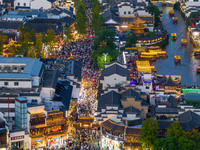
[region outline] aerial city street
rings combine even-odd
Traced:
[[[135,0],[0,0],[0,137],[0,150],[200,150],[200,13],[199,8],[200,1],[196,0],[167,1]]]

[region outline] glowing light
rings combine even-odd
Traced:
[[[193,32],[194,37],[195,36],[199,36],[199,32]]]
[[[120,26],[123,28],[127,28],[129,26],[124,25]]]

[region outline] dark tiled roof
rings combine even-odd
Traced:
[[[65,68],[68,75],[73,75],[77,78],[78,78],[79,81],[81,81],[82,75],[82,63],[79,61],[73,60],[75,59],[71,59],[67,62],[66,67],[67,68]]]
[[[124,133],[125,126],[123,125],[118,124],[110,120],[107,120],[105,121],[101,124],[102,126],[103,127],[107,129],[108,130],[109,130],[114,133],[121,133],[119,134]]]
[[[61,13],[65,13],[71,16],[72,18],[74,16],[72,11],[66,9],[58,8],[60,7],[55,7],[48,11],[48,12],[53,14],[56,15],[60,15]]]
[[[170,109],[171,108],[177,108],[178,103],[174,96],[169,96],[168,101]]]
[[[54,24],[58,24],[56,25],[61,26],[64,21],[66,24],[66,26],[69,26],[73,24],[75,20],[75,18],[68,17],[64,17],[60,19],[52,19],[40,18],[36,18],[32,20],[27,21],[33,23],[39,23]]]
[[[39,91],[38,93],[29,93],[25,92],[27,93],[20,93],[20,96],[40,96],[40,95]]]
[[[171,75],[170,75],[166,82],[163,83],[164,86],[177,86],[179,84],[175,82],[171,77]]]
[[[120,9],[122,6],[127,6],[134,7],[130,4],[125,2],[126,3],[121,3],[123,4],[119,5]]]
[[[14,0],[3,0],[3,2],[13,2],[14,4]]]
[[[168,129],[173,122],[174,121],[168,120],[159,120],[157,121],[158,123],[159,129]]]
[[[0,29],[13,29],[17,30],[21,24],[22,26],[23,24],[23,22],[18,22],[4,21],[0,21]]]
[[[109,76],[115,74],[117,74],[128,78],[129,76],[129,71],[126,69],[122,67],[117,64],[114,64],[109,67],[103,69],[102,72],[100,79],[101,80],[105,79],[104,78],[104,76]]]
[[[127,127],[126,130],[126,135],[135,135],[139,136],[140,134],[140,128]]]
[[[191,130],[196,129],[200,127],[200,115],[197,114],[191,111],[186,111],[188,112],[185,112],[179,115],[179,118],[178,116],[180,124],[184,130]]]
[[[127,90],[120,95],[122,95],[122,99],[125,99],[129,97],[133,97],[137,100],[143,100],[143,98],[141,98],[140,94],[134,90],[133,89],[129,89]]]
[[[47,33],[48,28],[49,29],[53,29],[54,30],[56,34],[60,34],[59,33],[57,29],[57,25],[55,24],[40,23],[39,23],[28,22],[24,25],[28,27],[29,31],[30,31],[34,29],[36,33],[43,33],[41,32]]]
[[[134,113],[139,114],[140,112],[140,110],[132,106],[130,106],[126,108],[125,107],[124,111],[126,114],[129,113]]]
[[[55,89],[58,78],[58,71],[56,70],[45,70],[43,76],[43,87],[54,88]]]
[[[105,22],[111,19],[117,22],[118,23],[120,23],[120,17],[113,12],[109,9],[104,12],[103,13],[101,16],[103,17],[104,21]]]
[[[135,126],[142,125],[142,122],[145,120],[143,119],[139,119],[135,120],[130,120],[126,123],[128,123],[128,126]]]
[[[106,108],[106,105],[116,105],[120,107],[121,107],[121,103],[120,98],[121,95],[118,93],[114,91],[111,91],[107,93],[98,98],[98,111],[101,111],[102,108]]]
[[[178,109],[176,108],[160,108],[156,107],[155,109],[155,113],[158,114],[178,114]]]
[[[125,129],[125,126],[126,125],[122,125],[114,122],[110,120],[107,120],[105,121],[101,124],[103,128],[104,128],[111,131],[113,133],[111,134],[116,133],[124,133],[124,132],[126,129],[126,135],[138,135],[139,137],[140,132],[140,128],[128,127]]]
[[[167,78],[164,74],[162,77],[158,76],[157,77],[153,79],[153,84],[156,85],[162,84],[166,82],[167,80]]]

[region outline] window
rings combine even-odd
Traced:
[[[14,86],[18,86],[19,84],[19,82],[14,82]]]
[[[148,85],[146,88],[147,89],[149,89]]]
[[[128,10],[128,14],[131,14],[130,10],[129,12]]]
[[[8,86],[8,82],[4,82],[4,85],[7,86]]]
[[[126,14],[126,11],[124,11],[124,14]]]
[[[20,3],[18,3],[18,6],[20,6]]]
[[[198,0],[194,0],[194,2],[198,2]]]
[[[26,6],[26,3],[24,3],[24,6]]]

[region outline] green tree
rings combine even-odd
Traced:
[[[30,36],[30,42],[33,42],[33,45],[37,44],[36,43],[36,33],[34,29],[32,31],[31,29]]]
[[[92,28],[95,34],[97,34],[97,32],[99,32],[102,27],[103,24],[102,19],[100,14],[101,8],[100,4],[98,0],[93,0],[92,5],[91,16],[92,14],[91,22],[92,20]]]
[[[77,8],[80,1],[81,0],[73,0],[75,8]]]
[[[56,42],[57,42],[56,34],[55,36],[55,31],[51,29],[48,29],[47,32],[46,40],[48,47],[48,53],[49,51],[52,55]]]
[[[148,32],[146,35],[146,37],[154,37],[155,36],[155,32]]]
[[[66,41],[65,42],[71,41],[74,40],[72,33],[72,29],[69,27],[68,27],[66,28],[65,29]]]
[[[187,139],[189,138],[184,137],[180,137],[178,141],[178,150],[197,150],[198,148],[197,142],[196,144],[193,140],[191,140]]]
[[[176,141],[174,137],[168,137],[164,138],[157,138],[154,144],[154,150],[177,150],[177,145]]]
[[[160,11],[158,7],[154,5],[153,6],[152,4],[148,6],[147,9],[148,11],[154,14],[155,25],[156,27],[160,25],[161,21],[160,20]]]
[[[179,10],[180,10],[180,2],[176,2],[173,7],[174,9]]]
[[[167,130],[167,136],[174,137],[175,137],[176,141],[177,140],[182,136],[183,136],[183,132],[182,128],[179,123],[180,122],[177,121],[173,122]]]
[[[35,49],[36,53],[36,57],[39,58],[41,56],[43,43],[42,42],[42,35],[43,34],[39,33],[37,38],[36,41]]]
[[[19,26],[18,31],[19,32],[19,40],[18,41],[21,44],[24,42],[24,40],[27,40],[27,39],[24,39],[27,38],[27,35],[24,34],[28,33],[28,27],[26,27],[22,25]],[[29,37],[28,40],[29,40]],[[26,37],[25,36],[26,36]]]
[[[103,53],[109,53],[107,54],[111,57],[110,60],[112,61],[116,60],[118,55],[118,51],[116,49],[116,45],[114,43],[115,39],[115,35],[116,35],[115,31],[107,29],[104,29],[100,31],[95,38],[94,42],[93,49],[92,57],[96,65],[98,65],[97,62],[98,55],[99,56],[103,56]],[[100,67],[99,65],[98,67]]]
[[[153,149],[154,145],[155,140],[156,141],[158,134],[158,125],[157,121],[153,118],[146,118],[145,121],[142,122],[141,134],[140,135],[139,139],[138,139],[142,146],[142,147],[147,148]]]
[[[104,66],[105,61],[105,57],[103,55],[99,55],[98,57],[97,55],[97,63],[98,67],[99,67],[103,68]],[[111,59],[111,56],[108,55],[106,58],[106,63],[110,63]]]
[[[7,36],[5,35],[1,35],[1,32],[0,34],[0,54],[4,53],[3,52],[3,46],[7,39]]]
[[[133,45],[134,43],[135,45],[137,41],[136,38],[135,34],[130,34],[127,39],[126,43],[126,47],[132,47]]]
[[[86,24],[87,22],[87,18],[85,13],[86,9],[86,8],[85,4],[81,1],[82,2],[79,2],[77,10],[76,19],[76,29],[77,29],[79,34],[83,35],[86,34],[86,30],[87,26]]]

